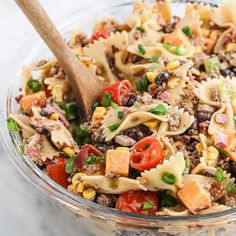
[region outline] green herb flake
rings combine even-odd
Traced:
[[[172,185],[177,181],[177,177],[171,173],[166,172],[162,177],[162,181],[166,183],[167,184]]]
[[[140,26],[136,28],[136,30],[142,32],[140,33],[145,33],[145,29],[141,26]]]
[[[157,62],[159,58],[156,56],[151,57],[149,60],[148,58],[148,63],[153,63]]]
[[[133,105],[134,108],[138,109],[140,106],[140,105],[136,100]]]
[[[186,36],[191,37],[192,36],[191,29],[189,25],[187,25],[183,27],[182,30]]]
[[[170,49],[172,46],[170,44],[164,43],[162,45],[164,49],[169,50],[170,50]]]
[[[147,210],[155,208],[154,207],[154,206],[153,202],[149,201],[145,201],[143,204],[143,210]]]
[[[218,167],[215,174],[215,180],[220,183],[224,180],[223,171],[220,167]]]
[[[20,146],[20,152],[21,156],[23,156],[25,152],[25,146],[26,145],[22,144]]]
[[[187,52],[186,47],[185,49],[183,45],[180,45],[176,47],[175,54],[179,56],[183,56],[187,54]]]
[[[233,193],[235,189],[235,184],[233,182],[229,182],[226,188],[227,192],[229,193]]]
[[[37,92],[41,90],[42,86],[42,84],[41,84],[36,80],[35,80],[31,77],[27,83],[27,86],[31,89],[32,89],[33,92]]]
[[[59,106],[64,112],[65,110],[66,117],[68,121],[69,119],[69,121],[77,118],[78,110],[77,106],[75,102],[65,103],[66,102],[61,102],[60,104],[59,102]]]
[[[143,92],[148,90],[149,82],[147,78],[145,76],[145,78],[140,80],[135,83],[135,86],[138,91]]]
[[[101,104],[105,107],[109,107],[112,100],[112,95],[105,91],[104,94],[103,101],[102,99]]]
[[[13,119],[9,118],[7,120],[7,124],[8,130],[13,132],[16,131],[16,132],[20,130],[17,124]]]
[[[220,63],[217,57],[211,57],[213,58],[208,58],[204,60],[204,66],[207,73],[208,74],[218,74],[219,76],[220,72]],[[224,87],[223,88],[224,90]]]
[[[170,195],[166,193],[164,193],[161,200],[161,206],[164,207],[171,207],[176,206],[178,202],[177,203],[177,199]]]
[[[220,155],[228,157],[226,156],[229,156],[228,152],[226,152],[226,151],[222,149],[218,149]]]
[[[91,139],[90,135],[86,128],[82,125],[81,125],[74,127],[72,131],[73,138],[74,138],[76,142],[80,145],[86,144],[90,144],[92,142]]]
[[[105,158],[101,156],[90,156],[85,160],[84,164],[86,165],[90,165],[96,162],[99,162],[103,164],[105,163]]]
[[[118,119],[122,120],[124,118],[125,114],[124,112],[120,111],[118,113]]]
[[[102,106],[101,102],[98,102],[94,103],[91,107],[93,111],[98,107],[101,107]]]
[[[113,102],[110,103],[110,104],[112,108],[117,109],[119,108],[119,105],[117,103]]]
[[[121,124],[114,124],[110,126],[107,128],[111,131],[114,131],[118,129],[120,125]]]
[[[74,161],[75,157],[74,156],[72,157],[68,159],[67,159],[66,163],[65,168],[66,173],[70,174],[74,172]]]
[[[156,115],[166,115],[168,111],[164,105],[162,104],[160,104],[154,108],[151,109],[147,112],[150,112]]]
[[[138,44],[138,48],[141,54],[144,55],[145,55],[146,51],[142,44]]]

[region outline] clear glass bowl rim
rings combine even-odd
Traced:
[[[171,221],[172,223],[182,221],[187,221],[191,224],[199,220],[204,223],[202,220],[206,220],[207,223],[209,219],[216,221],[233,219],[236,212],[236,208],[202,215],[180,216],[149,216],[123,212],[112,208],[104,207],[91,201],[86,200],[81,197],[75,195],[57,184],[53,181],[36,166],[30,159],[25,156],[21,157],[20,150],[17,134],[8,132],[6,123],[6,119],[11,112],[11,106],[13,98],[12,95],[12,83],[10,83],[8,90],[1,88],[0,100],[1,104],[1,110],[3,107],[0,118],[1,125],[0,130],[3,142],[7,150],[11,157],[12,162],[26,179],[29,182],[51,199],[66,206],[79,212],[87,214],[91,217],[103,219],[116,222],[124,223],[124,218],[128,220],[129,224],[136,224],[155,227],[156,223],[166,223]],[[72,18],[79,12],[81,17],[90,12],[102,10],[123,5],[129,5],[134,2],[130,0],[126,1],[122,0],[117,3],[108,4],[105,6],[96,7],[91,10],[86,7],[77,9],[68,16],[61,18],[56,25],[63,33],[63,28],[65,28],[67,24],[67,20]],[[17,52],[17,55],[23,59],[32,48],[32,42],[36,42],[35,49],[42,45],[34,35],[23,44],[28,46],[24,47]],[[3,72],[3,78],[7,78],[10,73],[9,70],[14,68],[5,67],[8,69]],[[96,215],[92,215],[94,211],[96,211]],[[14,64],[14,59],[12,61]]]

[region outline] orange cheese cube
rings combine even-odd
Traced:
[[[182,45],[189,46],[190,44],[188,37],[181,31],[183,30],[178,29],[177,30],[171,33],[164,36],[164,43],[171,44],[169,45],[175,46]]]
[[[115,174],[122,176],[128,176],[129,170],[130,154],[129,150],[109,150],[107,151],[106,160],[106,173],[110,173]]]
[[[45,91],[41,91],[39,92],[24,96],[21,100],[20,102],[21,106],[24,111],[25,112],[29,115],[33,114],[32,113],[32,106],[39,107],[43,108],[44,107],[46,103],[46,99],[47,99]]]
[[[190,212],[194,214],[198,214],[201,210],[209,208],[211,206],[211,202],[210,197],[207,193],[199,183],[193,180],[193,181],[188,182],[183,188],[178,191],[178,196],[183,203],[189,210]]]

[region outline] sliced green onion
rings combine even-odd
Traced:
[[[162,177],[162,181],[166,183],[167,184],[171,185],[175,183],[177,180],[176,176],[171,173],[166,172]]]
[[[159,58],[156,56],[151,57],[149,60],[148,58],[148,63],[153,63],[157,62]]]
[[[147,78],[143,78],[145,79],[140,80],[135,83],[136,89],[141,92],[146,91],[148,90],[149,82]]]
[[[138,109],[140,106],[138,102],[136,100],[133,105],[134,108]]]
[[[191,31],[191,29],[189,25],[187,25],[183,27],[182,30],[185,34],[186,36],[191,37],[192,36]]]
[[[145,33],[145,29],[141,26],[137,27],[136,29],[142,33]]]
[[[121,120],[124,118],[125,114],[124,112],[120,111],[118,113],[118,118]]]
[[[145,201],[143,204],[143,210],[153,209],[154,207],[154,206],[153,202],[149,201]]]
[[[161,205],[163,207],[172,207],[176,205],[177,205],[177,199],[170,195],[166,193],[162,196]]]
[[[63,110],[65,111],[67,120],[72,120],[76,118],[77,116],[78,111],[77,106],[75,102],[65,103],[66,102],[61,102],[60,104],[59,102],[59,107]]]
[[[33,90],[33,92],[37,92],[41,90],[42,86],[42,84],[41,84],[36,80],[35,80],[31,77],[27,83],[27,86]]]
[[[111,131],[114,131],[118,129],[120,125],[121,124],[114,124],[110,126],[107,128]]]
[[[171,50],[169,49],[173,46],[172,45],[165,43],[162,44],[162,45],[164,49],[169,50]]]
[[[220,183],[224,180],[223,171],[220,167],[218,167],[215,174],[215,180]]]
[[[178,45],[175,51],[175,54],[181,56],[183,56],[187,54],[187,52],[186,47],[185,49],[183,45],[179,45],[179,47]]]
[[[91,139],[90,135],[86,128],[82,125],[78,126],[77,126],[73,128],[72,133],[73,137],[78,144],[81,145],[86,144],[90,144],[92,142]]]
[[[234,192],[235,188],[235,184],[233,182],[229,182],[226,188],[227,192],[230,193]]]
[[[7,124],[8,130],[14,132],[15,131],[19,131],[20,130],[17,124],[13,119],[9,118],[7,120]]]
[[[190,159],[186,159],[185,162],[185,164],[186,168],[190,168]]]
[[[218,149],[220,155],[227,156],[225,157],[229,156],[228,152],[226,152],[226,151],[222,149]]]
[[[74,158],[76,157],[72,157],[68,159],[67,159],[66,163],[65,168],[66,173],[70,174],[74,172]]]
[[[104,94],[103,100],[102,100],[101,104],[105,107],[111,106],[110,105],[110,104],[112,100],[112,95],[105,91]]]
[[[119,105],[117,103],[113,102],[110,103],[110,104],[112,108],[117,109],[119,108]]]
[[[98,158],[95,156],[90,156],[85,160],[84,164],[87,165],[93,164],[96,160]]]
[[[147,52],[146,51],[142,44],[138,44],[138,48],[141,54],[143,55]]]
[[[26,145],[22,144],[20,146],[20,154],[23,156],[25,152],[25,146]]]
[[[102,106],[101,102],[97,102],[95,103],[94,103],[91,107],[93,111],[98,107]]]
[[[160,104],[154,108],[151,109],[147,112],[150,112],[156,115],[166,115],[168,111],[164,105],[162,104]]]

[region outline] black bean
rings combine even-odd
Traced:
[[[114,149],[115,148],[114,145],[111,145],[107,146],[97,146],[97,149],[100,151],[104,154],[106,153],[108,149]]]
[[[155,83],[158,85],[160,85],[164,83],[168,83],[167,82],[170,76],[169,74],[165,72],[166,73],[161,73],[157,75],[155,79]]]
[[[133,93],[132,94],[131,93],[126,101],[126,99],[122,101],[123,105],[129,107],[133,106],[133,105],[137,99],[137,94]]]
[[[135,140],[136,141],[141,141],[139,140],[143,139],[144,135],[143,134],[139,129],[135,128],[131,128],[129,129],[124,132],[125,134],[126,135],[131,138]]]
[[[187,145],[186,149],[191,152],[193,152],[194,151],[196,146],[198,142],[196,141],[195,141],[191,142],[191,143]]]
[[[51,115],[53,113],[51,109],[45,108],[43,108],[40,113],[42,114],[40,115],[47,117]]]
[[[197,114],[197,118],[199,122],[203,122],[209,120],[210,120],[211,116],[211,114],[209,113],[202,112],[198,112]]]
[[[105,137],[101,135],[100,135],[96,138],[96,142],[100,144],[104,144],[105,142]]]

